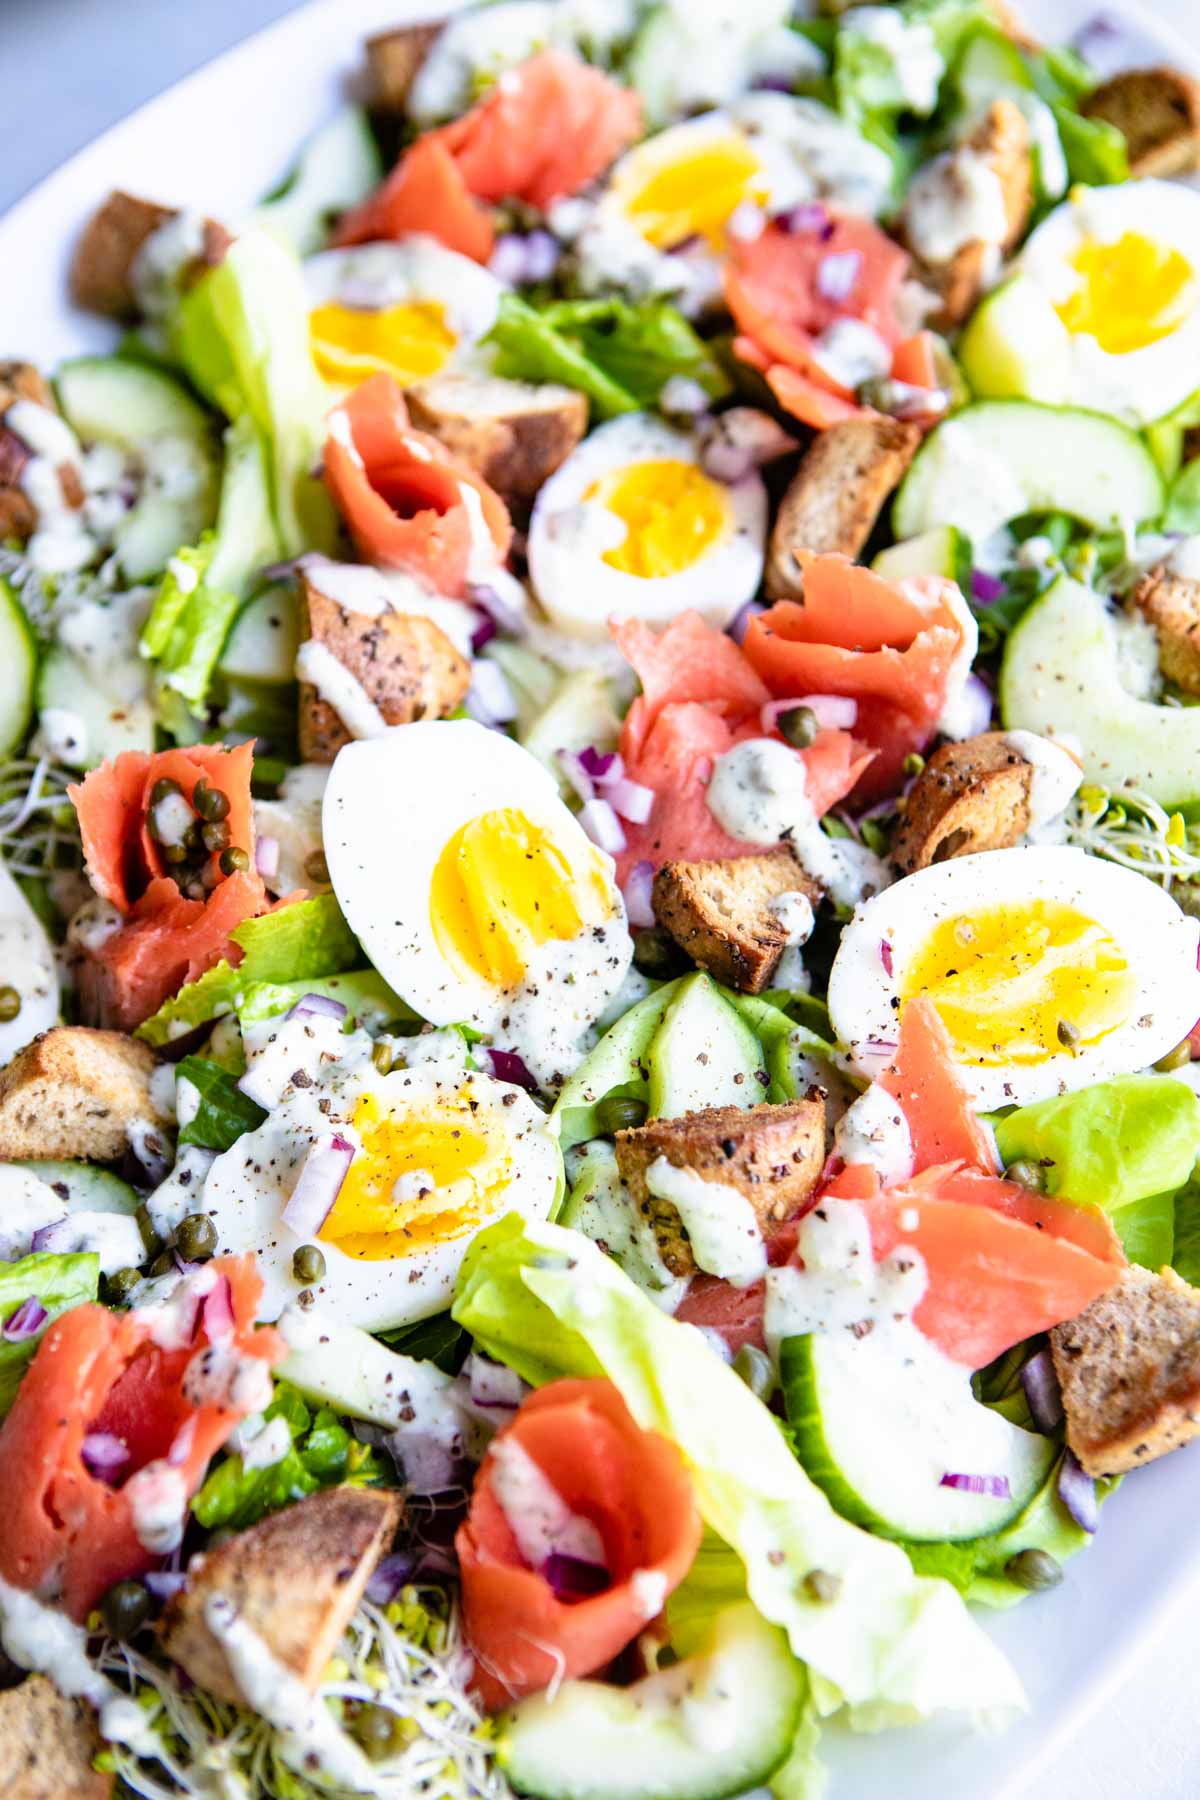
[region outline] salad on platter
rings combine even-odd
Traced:
[[[1086,1548],[1130,1502],[1120,1481],[1200,1433],[1200,196],[1200,86],[1180,70],[1129,68],[1119,29],[1100,19],[1068,47],[1039,44],[999,0],[913,0],[808,10],[774,0],[500,0],[369,40],[370,97],[319,124],[278,189],[236,217],[212,218],[154,185],[99,196],[71,251],[72,300],[113,324],[108,353],[0,364],[0,1777],[8,1795],[427,1800],[818,1800],[830,1734],[1008,1723],[1028,1701],[986,1615],[1088,1579]]]

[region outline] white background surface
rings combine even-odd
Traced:
[[[141,103],[232,44],[291,9],[291,0],[0,0],[0,68],[3,72],[4,151],[0,161],[0,213],[67,156]],[[1200,1591],[1181,1593],[1173,1617],[1133,1676],[1103,1700],[1087,1726],[1024,1791],[1023,1800],[1191,1800],[1200,1795]],[[1169,22],[1200,49],[1200,2],[1193,0],[1132,0],[1147,26],[1155,16]],[[253,133],[254,119],[213,117],[212,131]],[[1053,13],[1053,0],[1024,0],[1024,12],[1035,23]],[[264,91],[261,106],[275,114],[289,105],[287,91]],[[1087,1663],[1089,1644],[1063,1644],[1063,1655]],[[20,281],[19,270],[4,269],[3,284]],[[1115,1612],[1110,1629],[1119,1636],[1123,1621]],[[147,170],[145,188],[154,193],[153,170]],[[1003,1741],[996,1742],[995,1756],[1003,1762]],[[953,1800],[974,1800],[964,1791]],[[0,358],[6,349],[0,330]]]

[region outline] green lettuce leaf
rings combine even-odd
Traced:
[[[236,1077],[218,1063],[196,1056],[186,1056],[178,1065],[177,1078],[188,1080],[196,1089],[201,1099],[196,1114],[179,1132],[179,1143],[196,1145],[219,1152],[229,1149],[245,1132],[255,1130],[267,1117],[266,1111],[238,1089]]]
[[[469,1350],[469,1340],[465,1331],[454,1320],[449,1312],[442,1312],[424,1320],[375,1334],[389,1348],[414,1360],[431,1362],[446,1374],[457,1374]]]
[[[67,1254],[37,1253],[12,1262],[0,1262],[0,1323],[6,1322],[25,1300],[34,1296],[46,1310],[47,1318],[34,1336],[15,1342],[0,1339],[0,1419],[9,1411],[21,1379],[46,1328],[63,1313],[98,1297],[99,1257],[91,1252]]]
[[[1104,120],[1084,117],[1066,103],[1052,104],[1071,183],[1094,185],[1109,185],[1128,180],[1130,174],[1126,140],[1118,129]]]
[[[1047,1193],[1112,1212],[1181,1186],[1190,1176],[1200,1149],[1200,1100],[1185,1084],[1169,1076],[1133,1074],[1024,1107],[995,1123],[997,1145],[1004,1164],[1027,1158],[1044,1167]]]
[[[637,1422],[676,1441],[690,1467],[701,1514],[709,1529],[735,1550],[744,1567],[748,1594],[763,1616],[787,1630],[794,1654],[822,1677],[826,1691],[855,1706],[882,1706],[914,1719],[940,1707],[1021,1706],[1024,1698],[1015,1674],[972,1620],[950,1585],[917,1578],[903,1552],[839,1518],[793,1456],[773,1417],[732,1370],[714,1357],[701,1338],[655,1307],[596,1246],[576,1233],[510,1215],[475,1238],[463,1263],[453,1315],[485,1349],[536,1384],[564,1375],[605,1375],[617,1385]],[[822,1605],[807,1596],[803,1577],[816,1568],[843,1577],[840,1598]]]
[[[1172,1263],[1178,1274],[1193,1285],[1200,1286],[1200,1179],[1194,1175],[1174,1196],[1174,1239]]]
[[[1200,423],[1200,388],[1171,411],[1145,427],[1144,435],[1162,475],[1168,483],[1173,483],[1181,473],[1185,432]],[[1185,497],[1180,509],[1184,517],[1200,517],[1200,507],[1194,512]],[[1169,490],[1167,512],[1170,518],[1173,489]],[[1170,529],[1196,530],[1195,525],[1178,527],[1171,525]]]
[[[1195,459],[1180,469],[1170,488],[1163,523],[1163,530],[1188,534],[1200,533],[1200,459]]]
[[[1171,1262],[1174,1254],[1176,1199],[1174,1191],[1148,1197],[1118,1210],[1111,1217],[1129,1261],[1157,1271]]]
[[[256,1023],[286,1011],[298,1000],[311,993],[339,1001],[347,1007],[346,1028],[361,1025],[369,1029],[395,1022],[412,1022],[417,1016],[373,969],[360,969],[326,977],[303,979],[284,983],[264,981],[253,983],[245,989],[237,1006],[238,1018],[243,1025]]]

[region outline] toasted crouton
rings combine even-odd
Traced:
[[[1030,32],[1024,20],[1016,9],[1008,4],[1008,0],[991,0],[991,10],[996,22],[1007,37],[1021,48],[1031,53],[1037,52],[1041,47],[1039,42]]]
[[[165,1651],[198,1685],[217,1697],[237,1703],[243,1699],[223,1649],[206,1622],[206,1605],[216,1594],[226,1598],[272,1653],[312,1691],[316,1687],[375,1566],[391,1544],[402,1517],[402,1502],[395,1491],[341,1487],[317,1492],[268,1517],[191,1562],[186,1587],[171,1600],[160,1625]]]
[[[36,367],[28,362],[16,360],[0,360],[0,415],[4,414],[16,400],[26,400],[49,409],[55,409],[55,401],[49,385]]]
[[[899,482],[922,440],[918,426],[881,416],[866,416],[839,422],[819,434],[804,455],[781,504],[771,536],[765,574],[766,592],[771,599],[802,597],[802,575],[794,557],[797,551],[838,552],[854,558],[865,544],[886,501]]]
[[[137,316],[138,308],[133,282],[134,266],[145,241],[158,229],[179,214],[177,209],[114,190],[91,217],[76,244],[69,271],[70,293],[76,304],[90,311],[125,321]],[[212,220],[204,220],[203,247],[197,262],[202,266],[215,266],[223,257],[232,239],[224,227]]]
[[[26,400],[50,409],[56,408],[53,394],[39,371],[31,364],[14,360],[0,361],[0,542],[10,537],[25,542],[37,527],[37,511],[20,485],[21,477],[32,453],[22,440],[2,422],[10,405],[19,400]]]
[[[660,1157],[711,1182],[733,1188],[748,1200],[763,1233],[797,1213],[814,1191],[825,1159],[824,1101],[814,1089],[806,1098],[780,1105],[762,1104],[745,1110],[730,1106],[703,1109],[672,1119],[655,1119],[616,1134],[616,1155],[621,1177],[655,1233],[664,1263],[674,1276],[692,1275],[697,1269],[686,1229],[675,1205],[650,1193],[646,1173]]]
[[[371,104],[384,111],[403,111],[414,81],[433,44],[442,31],[444,21],[439,21],[396,27],[371,36],[366,41]]]
[[[1012,846],[1029,830],[1033,768],[1001,732],[990,732],[967,740],[943,744],[934,752],[909,793],[905,810],[891,848],[892,857],[904,874],[963,854]]]
[[[783,920],[770,904],[786,894],[801,893],[815,909],[822,890],[804,871],[788,846],[764,853],[732,859],[666,862],[657,872],[652,892],[656,917],[690,958],[724,985],[755,994],[768,986],[787,944],[788,934]]]
[[[557,384],[536,384],[491,376],[443,374],[419,382],[407,390],[406,397],[413,426],[432,434],[487,481],[510,506],[528,505],[545,482],[578,444],[587,429],[588,405],[584,394]]]
[[[150,1076],[155,1066],[155,1056],[147,1045],[116,1031],[60,1025],[32,1040],[0,1073],[0,1160],[35,1159],[88,1159],[105,1163],[119,1158],[126,1150],[130,1129],[138,1122],[165,1123],[152,1097]]]
[[[1131,1265],[1114,1286],[1073,1319],[1050,1332],[1052,1356],[1062,1392],[1068,1444],[1089,1475],[1118,1475],[1146,1464],[1200,1434],[1200,1293],[1167,1267],[1159,1274]]]
[[[1131,596],[1131,602],[1157,631],[1159,663],[1163,675],[1188,694],[1200,696],[1200,582],[1172,575],[1160,566],[1144,576]]]
[[[1080,110],[1086,117],[1103,120],[1117,128],[1126,139],[1131,173],[1136,177],[1172,177],[1200,167],[1200,82],[1175,68],[1158,68],[1124,70],[1099,86],[1082,101]]]
[[[1014,102],[1001,97],[992,103],[972,133],[956,148],[935,159],[915,180],[903,213],[904,236],[917,261],[919,278],[940,296],[940,308],[928,321],[939,331],[953,330],[965,320],[999,266],[1000,259],[1013,249],[1026,228],[1032,205],[1032,162],[1029,125]],[[973,166],[981,158],[999,179],[1004,201],[1005,233],[998,242],[972,237],[945,260],[930,260],[921,215],[950,216],[956,201],[969,199]]]
[[[320,673],[319,660],[330,655],[361,689],[365,701],[388,726],[444,716],[460,704],[470,684],[470,666],[437,624],[423,615],[388,612],[377,614],[355,613],[319,592],[311,579],[304,578],[305,637],[296,663],[300,678],[299,745],[303,761],[329,764],[355,734],[310,678]]]
[[[8,1800],[101,1800],[112,1792],[115,1776],[94,1771],[91,1762],[101,1747],[95,1726],[85,1707],[78,1701],[64,1698],[45,1675],[33,1674],[17,1686],[0,1692],[0,1793]]]

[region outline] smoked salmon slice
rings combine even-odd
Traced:
[[[879,1077],[879,1084],[901,1105],[911,1134],[915,1172],[957,1161],[987,1172],[996,1170],[996,1156],[990,1134],[978,1117],[955,1071],[949,1034],[932,1002],[922,995],[909,1000],[902,1010],[897,1052]]]

